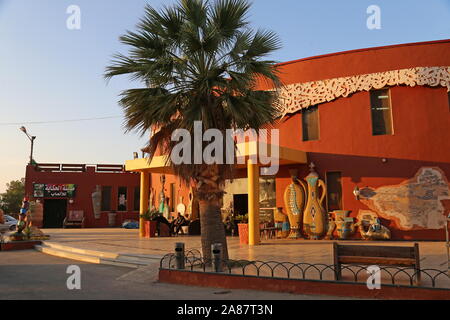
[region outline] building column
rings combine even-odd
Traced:
[[[254,164],[250,158],[247,162],[248,189],[248,217],[249,239],[249,245],[256,245],[260,244],[260,237],[259,214],[259,168],[258,164]]]
[[[149,207],[149,185],[150,177],[149,173],[145,172],[146,171],[141,171],[140,174],[140,215],[144,214],[148,209]],[[139,219],[139,235],[140,237],[144,237],[145,231],[144,220],[141,216]]]

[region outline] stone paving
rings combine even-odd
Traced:
[[[184,242],[187,249],[196,249],[201,250],[200,236],[193,236],[159,237],[148,239],[138,237],[138,230],[112,228],[106,229],[43,229],[44,233],[52,236],[48,242],[57,242],[69,246],[78,248],[126,254],[158,255],[162,256],[173,251],[176,242]],[[302,262],[333,264],[332,247],[334,241],[320,240],[314,241],[310,240],[274,239],[262,240],[262,244],[257,246],[240,245],[238,237],[227,237],[228,250],[231,259],[274,261]],[[419,246],[422,268],[435,268],[443,270],[447,269],[447,260],[445,242],[421,241]],[[360,241],[342,241],[339,243],[352,244],[406,246],[412,246],[414,242],[410,241],[378,241],[374,242]]]
[[[175,242],[185,242],[186,250],[193,249],[201,250],[201,243],[200,236],[186,236],[146,238],[139,238],[137,230],[113,228],[109,229],[44,229],[45,234],[49,234],[51,238],[48,242],[54,242],[70,247],[122,254],[129,254],[158,257],[174,252]],[[238,237],[227,237],[227,241],[230,259],[237,260],[252,260],[320,264],[333,265],[333,241],[320,240],[314,241],[310,240],[276,239],[262,240],[261,245],[255,246],[241,245]],[[418,242],[421,260],[421,269],[430,269],[447,270],[447,260],[445,242],[423,242]],[[373,245],[412,246],[414,242],[408,241],[379,241],[375,242],[359,241],[340,241],[341,243],[363,245]],[[444,275],[439,277],[438,287],[450,288],[450,279]],[[409,277],[399,274],[396,278],[396,284],[409,284]],[[323,279],[333,280],[334,275],[330,269],[324,273]],[[343,280],[353,281],[352,274],[346,270],[343,274]],[[318,278],[318,272],[310,269],[307,278]],[[422,285],[431,286],[431,279],[422,276]],[[259,275],[270,276],[271,270],[262,268]],[[285,277],[286,272],[281,267],[276,270],[278,276]],[[390,283],[389,277],[382,272],[382,282]],[[257,272],[250,267],[246,269],[246,274],[255,274]],[[232,273],[241,273],[242,268],[235,268]],[[152,271],[156,272],[158,266],[154,265]],[[298,273],[292,277],[300,277],[299,271],[294,271]],[[360,277],[367,277],[363,269],[364,274]]]

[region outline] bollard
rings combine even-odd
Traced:
[[[175,251],[176,265],[176,269],[185,269],[185,244],[183,243],[175,243]]]
[[[212,259],[214,272],[222,272],[222,244],[220,243],[215,243],[211,245]]]

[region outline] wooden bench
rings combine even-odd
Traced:
[[[336,280],[341,280],[342,276],[341,264],[358,265],[370,265],[389,266],[412,267],[416,270],[416,284],[420,284],[420,266],[419,247],[416,242],[413,247],[397,246],[359,245],[342,245],[335,242],[333,246],[335,274]]]
[[[85,227],[85,222],[84,211],[80,210],[71,210],[66,218],[64,219],[63,224],[63,228],[72,227],[70,226],[75,226],[83,228]]]

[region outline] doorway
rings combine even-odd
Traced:
[[[233,206],[234,214],[237,215],[244,215],[248,213],[248,194],[234,194],[233,197]]]
[[[67,199],[46,199],[44,202],[43,225],[43,228],[63,228],[63,222],[66,216],[67,206]]]

